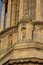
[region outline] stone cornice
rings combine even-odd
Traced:
[[[43,25],[43,19],[42,21],[40,20],[36,21],[38,20],[33,20],[31,21],[35,24],[33,25]]]
[[[18,21],[19,25],[21,23],[30,23],[34,25],[43,25],[43,20],[33,20],[28,16],[30,15],[25,15],[25,17],[24,15],[20,21]]]
[[[30,23],[34,25],[43,25],[43,21],[31,20],[27,20],[26,18],[24,19],[25,18],[21,19],[22,20],[18,21],[19,25],[21,23]]]
[[[24,22],[28,23],[32,23],[32,20],[28,17],[30,16],[23,16],[22,18],[18,23],[22,22],[26,23]]]

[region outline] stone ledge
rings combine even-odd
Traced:
[[[31,48],[32,49],[33,48],[38,50],[42,50],[43,52],[43,44],[42,43],[38,43],[37,41],[37,43],[33,41],[31,41],[27,43],[22,43],[24,42],[20,43],[16,43],[9,48],[5,50],[7,51],[5,51],[0,55],[0,59],[7,55],[8,54],[10,54],[8,53],[14,50],[18,50],[27,49]],[[33,44],[33,42],[34,42],[34,43]]]
[[[34,58],[25,58],[15,59],[11,59],[9,60],[5,63],[2,65],[7,64],[27,64],[31,63],[36,64],[43,64],[43,59],[41,59],[33,57]]]
[[[39,50],[43,50],[43,43],[32,41],[25,42],[27,41],[23,42],[21,42],[17,44],[16,42],[15,47],[15,49],[26,48],[35,48]]]

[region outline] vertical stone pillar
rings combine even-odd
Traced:
[[[41,18],[41,0],[36,0],[36,20],[41,20],[42,16]]]
[[[19,20],[22,19],[23,13],[23,0],[20,0],[20,4],[19,11]]]
[[[16,22],[16,16],[17,12],[16,14],[17,8],[16,6],[17,2],[16,0],[15,1],[13,0],[12,5],[12,15],[11,26],[15,26]]]
[[[19,8],[20,0],[17,0],[17,8],[16,19],[16,26],[19,20]]]
[[[2,1],[2,11],[1,22],[1,30],[0,31],[4,30],[4,26],[5,14],[5,2]]]
[[[15,9],[14,5],[15,6],[14,0],[13,0],[12,5],[12,15],[11,26],[14,26],[15,24],[15,12],[14,7]]]
[[[23,12],[25,13],[26,12],[28,7],[27,8],[28,2],[27,4],[28,1],[27,0],[23,0],[23,4],[24,2],[23,7]]]
[[[8,4],[7,15],[6,27],[7,28],[9,28],[11,25],[11,15],[12,17],[11,12],[11,0],[8,0]]]

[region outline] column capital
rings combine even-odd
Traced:
[[[0,0],[4,3],[5,3],[9,0]]]

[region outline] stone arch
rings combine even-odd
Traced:
[[[22,33],[22,40],[25,40],[26,36],[26,27],[22,27],[21,31]]]
[[[8,36],[8,48],[12,46],[13,42],[13,36],[14,35],[10,34]]]

